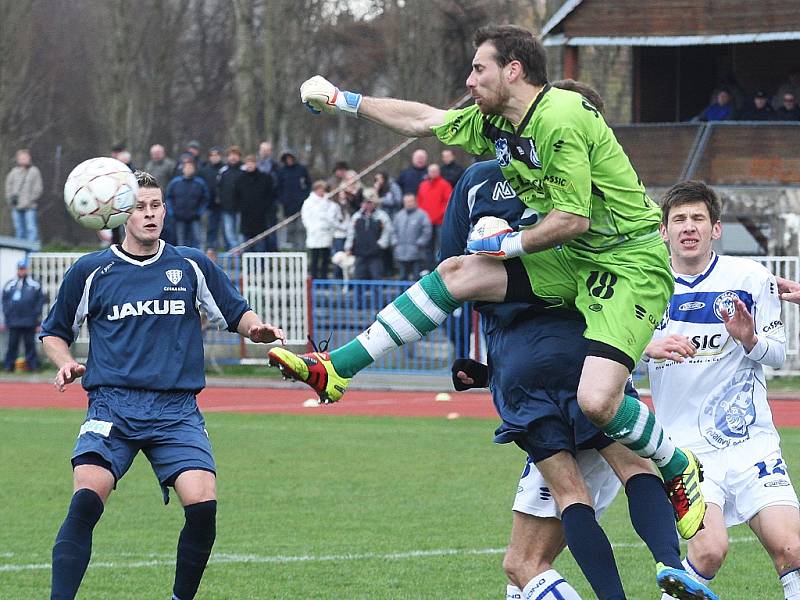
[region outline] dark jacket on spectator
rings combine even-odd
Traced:
[[[242,217],[241,222],[241,233],[248,239],[266,230],[268,225],[274,224],[276,212],[276,197],[274,183],[272,177],[256,169],[253,173],[245,171],[237,180],[234,187],[235,204],[240,207]]]
[[[277,173],[279,200],[284,208],[284,216],[288,216],[296,213],[300,211],[303,203],[310,193],[310,176],[305,166],[296,162],[291,166],[284,164],[278,169]]]
[[[227,164],[220,169],[218,180],[217,191],[221,209],[228,212],[239,212],[239,207],[235,204],[234,193],[235,182],[241,177],[244,172],[241,168],[242,162],[231,165]]]
[[[396,180],[401,189],[403,194],[416,194],[420,183],[427,174],[427,166],[417,168],[412,165],[401,171]]]
[[[225,163],[220,162],[215,165],[209,162],[197,173],[205,182],[209,191],[209,206],[215,209],[220,209],[220,201],[218,195],[218,179],[219,173]]]
[[[753,121],[771,121],[776,119],[775,111],[768,102],[763,108],[759,110],[752,101],[743,111],[740,117],[740,120]]]
[[[379,256],[384,250],[390,246],[392,234],[391,222],[388,215],[378,207],[370,214],[363,210],[357,211],[351,220],[345,245],[345,250],[350,251],[354,256],[359,257]]]
[[[42,311],[46,298],[39,283],[29,276],[22,278],[15,277],[5,284],[2,294],[2,306],[5,317],[5,325],[9,328],[35,328],[40,324]]]
[[[200,218],[208,205],[209,197],[209,192],[204,180],[197,175],[190,178],[179,176],[172,180],[166,190],[165,199],[171,213],[177,221],[192,221]]]
[[[793,109],[788,110],[783,106],[781,106],[775,111],[776,115],[775,119],[785,121],[796,121],[800,120],[800,106],[795,105]]]
[[[453,163],[447,164],[442,163],[440,166],[440,172],[442,177],[446,180],[454,187],[465,170],[461,165],[454,161]]]

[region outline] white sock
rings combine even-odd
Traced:
[[[581,598],[571,585],[553,568],[534,577],[522,590],[522,596],[523,600],[582,600]]]
[[[522,591],[516,586],[512,584],[508,584],[506,592],[506,597],[505,595],[506,600],[522,600]]]
[[[713,575],[709,578],[708,578],[697,571],[691,563],[687,557],[683,559],[682,564],[691,577],[697,581],[707,586],[710,584],[713,579]]]
[[[795,569],[781,576],[780,578],[784,591],[785,600],[796,600],[800,599],[800,569]]]

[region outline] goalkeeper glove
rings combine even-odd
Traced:
[[[462,391],[474,388],[483,388],[488,386],[488,366],[471,359],[459,358],[453,362],[451,369],[453,385],[456,391]],[[474,381],[471,385],[462,381],[458,376],[459,371],[463,372]]]
[[[356,116],[362,100],[361,94],[340,90],[322,76],[317,75],[303,82],[300,88],[301,100],[313,114],[324,112],[332,114],[339,110],[351,116]]]
[[[513,258],[525,254],[522,245],[522,232],[506,230],[499,232],[488,237],[469,240],[467,244],[468,253],[489,256],[494,258],[505,259]]]

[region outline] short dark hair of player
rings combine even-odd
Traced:
[[[562,79],[552,83],[553,87],[579,93],[602,114],[605,115],[605,105],[603,100],[599,93],[593,88],[587,84],[571,79]]]
[[[675,207],[690,203],[698,202],[702,202],[706,204],[712,225],[721,219],[722,206],[721,202],[717,194],[711,187],[700,181],[684,181],[674,185],[667,190],[664,195],[661,202],[662,210],[662,224],[666,227],[668,222],[670,210]]]
[[[495,59],[499,66],[503,67],[515,60],[519,61],[523,67],[525,81],[533,85],[545,85],[547,81],[547,68],[546,53],[543,45],[531,32],[526,29],[512,25],[488,25],[478,29],[473,38],[473,43],[476,48],[489,41],[495,48]]]
[[[145,171],[138,170],[133,173],[136,179],[139,187],[140,188],[160,189],[159,183],[155,176]]]

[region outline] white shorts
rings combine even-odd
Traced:
[[[722,508],[726,527],[748,522],[765,507],[779,505],[799,507],[798,498],[787,473],[787,468],[782,458],[778,436],[762,435],[733,446],[696,455],[703,465],[704,477],[701,488],[706,501]]]
[[[577,462],[593,501],[596,514],[598,518],[602,515],[615,498],[621,485],[619,480],[611,468],[596,450],[584,450],[577,453]],[[553,517],[560,518],[560,512],[552,495],[543,477],[532,461],[528,460],[519,482],[518,488],[512,510],[538,517]]]

